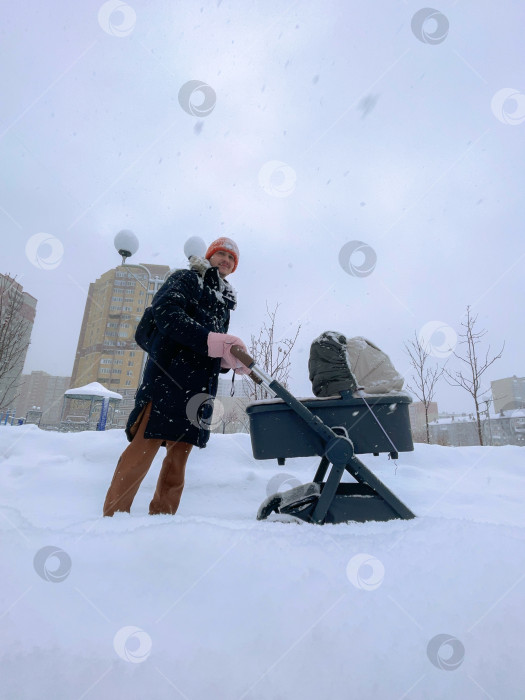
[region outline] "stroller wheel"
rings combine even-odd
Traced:
[[[281,503],[282,497],[280,494],[273,494],[263,501],[263,502],[259,508],[257,515],[257,519],[260,520],[266,519],[272,512],[279,512],[279,507]]]

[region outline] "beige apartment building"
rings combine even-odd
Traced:
[[[113,427],[123,427],[133,405],[133,399],[141,377],[144,354],[134,341],[135,328],[146,306],[150,304],[153,294],[161,285],[170,268],[164,265],[145,264],[141,267],[133,264],[125,264],[106,272],[94,282],[90,284],[69,388],[77,388],[93,382],[98,382],[112,391],[120,393],[124,398],[113,421]]]
[[[491,381],[491,388],[495,413],[500,413],[504,411],[511,411],[525,407],[525,377],[519,377],[515,376]]]
[[[426,442],[426,431],[425,406],[423,402],[419,401],[415,401],[408,406],[410,423],[414,442]],[[430,423],[434,421],[438,418],[438,406],[436,402],[430,402],[428,409],[428,422]]]

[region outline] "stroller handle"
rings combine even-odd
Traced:
[[[233,345],[231,349],[231,354],[239,360],[247,367],[252,370],[248,376],[257,384],[262,384],[266,378],[259,368],[256,366],[255,361],[240,345]]]

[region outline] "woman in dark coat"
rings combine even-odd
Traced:
[[[240,373],[249,371],[229,353],[233,343],[246,348],[239,338],[227,334],[231,311],[236,307],[235,292],[225,278],[236,269],[239,257],[237,245],[229,238],[219,238],[210,245],[204,258],[190,257],[190,270],[178,270],[171,275],[154,297],[151,306],[157,329],[141,383],[135,398],[135,406],[128,419],[126,433],[130,444],[119,459],[104,505],[103,514],[110,517],[117,511],[129,512],[134,498],[159,448],[164,444],[167,449],[154,496],[149,509],[150,514],[176,513],[182,494],[186,461],[193,446],[205,447],[209,437],[211,415],[220,372],[232,369]]]

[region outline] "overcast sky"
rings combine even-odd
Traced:
[[[426,334],[438,364],[447,360],[469,303],[494,352],[506,341],[503,357],[486,373],[486,380],[525,374],[523,355],[524,178],[525,144],[524,2],[442,1],[432,11],[411,0],[360,2],[261,0],[86,2],[19,2],[2,4],[0,53],[1,271],[17,275],[25,290],[38,299],[36,321],[24,371],[71,374],[89,284],[121,261],[112,243],[119,229],[132,229],[141,243],[132,261],[184,266],[183,242],[192,234],[210,241],[223,234],[234,238],[240,247],[240,267],[230,278],[240,298],[229,329],[248,343],[265,319],[265,306],[280,303],[278,332],[286,336],[302,323],[293,363],[292,389],[299,395],[312,395],[306,367],[310,343],[324,329],[368,337],[386,351],[403,374],[409,370],[403,344],[414,332]],[[468,395],[443,383],[438,393],[440,410],[472,410]]]

